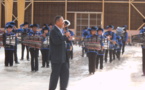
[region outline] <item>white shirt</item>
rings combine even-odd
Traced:
[[[63,29],[60,28],[56,25],[55,25],[60,31],[63,36],[64,34],[63,33]]]

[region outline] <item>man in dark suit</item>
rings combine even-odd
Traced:
[[[52,74],[51,72],[50,81],[49,90],[55,90],[58,82],[59,77],[60,79],[60,90],[66,90],[68,84],[69,76],[69,69],[68,60],[66,48],[66,42],[67,40],[71,40],[72,39],[69,32],[65,33],[65,35],[63,34],[64,20],[62,16],[56,16],[55,21],[55,25],[51,31],[50,34],[50,52],[49,56],[51,61]]]

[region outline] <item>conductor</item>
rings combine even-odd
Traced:
[[[66,48],[66,42],[67,40],[71,40],[72,39],[70,34],[69,32],[65,33],[65,36],[63,32],[64,24],[64,20],[62,16],[56,16],[55,19],[55,25],[51,31],[50,34],[50,51],[49,58],[51,62],[51,66],[52,70],[50,78],[50,81],[49,90],[55,90],[57,86],[58,80],[59,78],[60,80],[60,90],[66,90],[68,84],[69,78],[69,69],[68,60]]]

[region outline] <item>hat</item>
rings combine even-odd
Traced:
[[[102,31],[103,33],[104,29],[100,28],[98,28],[97,32],[100,31]]]
[[[5,28],[13,28],[13,26],[9,24],[10,25],[6,25]]]
[[[34,24],[30,27],[35,27],[39,28],[39,25],[38,24]]]
[[[23,26],[26,25],[30,24],[28,22],[24,22]]]
[[[114,29],[114,26],[113,25],[109,25],[106,27],[107,29],[110,28]]]
[[[99,28],[95,26],[91,28],[91,32],[93,30],[97,31],[98,29]]]
[[[14,26],[15,24],[15,22],[13,21],[9,22],[7,22],[6,25],[9,25],[10,24]]]
[[[33,25],[34,24],[30,24],[31,29]]]

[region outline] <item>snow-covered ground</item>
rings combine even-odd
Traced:
[[[70,67],[70,78],[69,83],[68,90],[144,90],[145,88],[145,77],[141,76],[142,74],[142,59],[141,48],[139,47],[132,46],[128,46],[127,45],[125,54],[120,57],[122,57],[120,61],[118,60],[113,61],[112,63],[108,63],[104,64],[104,69],[102,70],[96,70],[96,73],[93,75],[89,75],[88,70],[88,59],[85,57],[81,57],[81,47],[75,46],[74,47],[74,58],[75,59],[71,60]],[[2,47],[0,50],[0,90],[48,90],[49,81],[51,70],[51,68],[41,68],[41,54],[40,52],[39,63],[39,71],[35,73],[31,72],[30,65],[30,61],[25,60],[21,62],[19,59],[20,64],[16,65],[15,63],[13,67],[4,67],[4,51]],[[19,44],[18,49],[18,57],[20,60],[21,56],[21,47]],[[57,90],[59,90],[59,86],[58,84]]]

